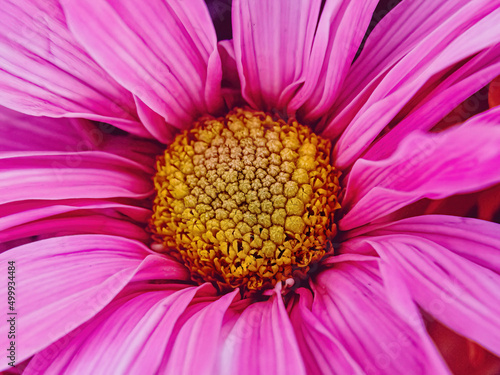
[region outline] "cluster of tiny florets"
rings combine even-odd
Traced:
[[[262,112],[236,109],[223,118],[203,117],[189,130],[178,136],[157,162],[157,173],[154,180],[157,193],[152,221],[152,228],[156,238],[168,251],[179,257],[190,268],[195,279],[214,282],[223,287],[241,287],[252,290],[270,286],[294,276],[295,272],[305,273],[311,263],[323,257],[328,239],[334,234],[333,212],[340,207],[337,200],[339,174],[330,164],[330,142],[313,134],[310,129],[293,121],[276,120]]]

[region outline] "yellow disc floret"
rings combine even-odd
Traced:
[[[312,133],[309,128],[291,120],[287,123],[262,112],[236,109],[223,118],[203,117],[189,130],[179,135],[158,160],[154,182],[157,193],[151,225],[156,240],[164,246],[165,250],[181,259],[190,268],[194,280],[216,282],[221,288],[236,287],[253,290],[270,287],[299,273],[306,273],[310,264],[324,257],[328,241],[336,232],[332,214],[340,207],[337,201],[339,172],[330,165],[330,142]]]

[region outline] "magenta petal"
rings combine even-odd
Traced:
[[[218,342],[221,335],[222,322],[228,308],[238,292],[236,289],[234,292],[226,294],[219,298],[206,304],[203,308],[191,315],[179,328],[179,330],[172,334],[171,344],[167,348],[168,356],[165,357],[159,371],[161,373],[208,374],[212,374],[216,363],[216,357],[219,351]]]
[[[353,65],[350,71],[340,99],[344,104],[350,102],[355,98],[359,100],[362,91],[369,88],[370,84],[374,82],[405,56],[410,53],[418,43],[431,40],[431,34],[437,30],[451,15],[457,14],[467,3],[442,0],[437,1],[427,0],[417,3],[410,0],[404,0],[387,14],[376,26],[369,36],[360,55]]]
[[[151,176],[156,172],[155,165],[157,156],[163,153],[164,149],[159,143],[149,140],[128,135],[124,136],[116,136],[112,131],[109,135],[94,128],[90,132],[90,136],[95,139],[96,146],[87,150],[84,147],[84,151],[101,150],[130,160],[140,165],[142,170],[143,170]],[[66,151],[80,151],[80,147],[72,148],[68,148],[67,146]]]
[[[497,167],[500,162],[500,128],[496,125],[490,125],[480,116],[477,120],[473,118],[463,125],[438,134],[422,134],[418,132],[413,133],[402,142],[397,150],[390,158],[378,161],[359,159],[354,165],[348,179],[345,198],[341,204],[348,212],[339,222],[341,230],[348,230],[368,223],[422,198],[439,199],[456,194],[481,190],[500,181],[500,174]],[[494,110],[496,119],[500,111]]]
[[[310,374],[357,374],[361,375],[365,373],[343,346],[341,342],[332,334],[310,310],[312,302],[312,294],[307,290],[301,287],[297,292],[300,296],[299,300],[292,309],[290,318],[295,330],[297,337],[297,342],[300,348],[307,372]]]
[[[243,97],[249,104],[255,108],[267,110],[283,110],[286,106],[303,80],[304,69],[307,65],[320,9],[321,1],[315,0],[296,0],[292,1],[282,0],[267,1],[257,0],[234,0],[232,9],[233,39],[237,66],[241,83]]]
[[[238,373],[243,375],[264,374],[305,374],[305,368],[295,334],[280,294],[275,292],[269,301],[253,303],[246,307],[233,324],[231,329],[223,341],[217,373],[224,374],[233,374],[236,368]]]
[[[76,164],[79,157],[76,153],[84,153],[90,151],[104,151],[127,158],[141,164],[147,173],[154,173],[154,167],[156,156],[163,151],[158,143],[151,140],[140,138],[129,134],[116,136],[117,129],[113,125],[102,123],[98,124],[84,119],[76,119],[41,117],[27,115],[4,107],[0,107],[0,126],[3,131],[0,141],[0,157],[12,151],[27,151],[32,153],[36,151],[53,151],[73,153],[73,155],[68,154],[67,159],[68,167]],[[19,155],[23,154],[18,152],[17,154],[10,153],[7,155]]]
[[[149,234],[145,232],[144,226],[151,216],[151,211],[144,208],[111,201],[88,199],[79,199],[75,200],[63,200],[51,201],[35,200],[17,201],[0,205],[0,241],[4,249],[20,245],[10,241],[28,239],[30,243],[35,235],[39,239],[70,234],[105,234],[118,235],[143,241],[149,240]]]
[[[150,195],[153,189],[149,174],[143,171],[144,167],[127,159],[106,153],[89,151],[85,153],[39,153],[13,153],[0,155],[0,163],[4,166],[0,170],[0,203],[6,203],[21,200],[34,199],[104,198],[117,197],[143,198]]]
[[[436,75],[445,73],[457,63],[500,42],[500,32],[496,26],[500,20],[500,12],[497,1],[466,2],[462,7],[444,15],[439,11],[441,17],[446,16],[424,38],[410,48],[399,60],[392,61],[390,66],[384,67],[385,71],[373,66],[373,60],[360,59],[358,64],[365,64],[361,72],[353,67],[360,77],[373,72],[379,73],[371,82],[367,82],[363,90],[356,98],[344,103],[339,103],[339,108],[344,108],[341,113],[334,114],[333,120],[323,134],[330,137],[338,135],[340,131],[344,130],[336,145],[334,153],[337,166],[344,168],[351,165],[366,149],[377,136],[420,89]],[[427,12],[427,7],[419,3],[417,8],[411,15],[405,14],[399,22],[404,22],[406,16],[420,20],[420,15]],[[414,31],[412,21],[410,26],[404,25],[403,29],[395,33],[403,35]],[[381,55],[392,54],[384,44]],[[374,53],[366,44],[366,54]],[[387,37],[372,33],[380,39]],[[403,2],[399,7],[404,7]]]
[[[224,40],[218,43],[218,48],[221,59],[223,72],[222,83],[222,93],[227,107],[230,108],[240,105],[244,102],[242,98],[241,89],[241,84],[239,78],[234,47],[233,40]]]
[[[138,97],[134,97],[136,103],[138,115],[144,125],[156,139],[165,144],[168,144],[172,142],[175,136],[175,129],[168,125],[163,117],[154,111],[143,102]]]
[[[444,79],[438,86],[434,88],[422,99],[418,103],[407,116],[397,123],[395,127],[373,145],[363,157],[372,160],[379,160],[387,157],[395,150],[402,139],[415,130],[429,131],[442,119],[461,103],[486,85],[500,74],[500,45],[495,46],[478,54],[452,74]]]
[[[157,281],[163,281],[169,284],[176,281],[191,282],[190,271],[182,264],[177,261],[177,260],[170,257],[155,253],[149,256],[142,262],[141,266],[133,276],[131,280],[132,285],[140,284],[137,282],[145,282],[148,284],[153,284]],[[163,285],[161,282],[159,285]]]
[[[193,118],[201,114],[219,110],[222,104],[220,85],[222,74],[220,59],[217,50],[216,35],[205,3],[201,0],[178,0],[166,2],[158,0],[153,0],[146,2],[135,0],[118,1],[114,0],[97,0],[90,2],[70,0],[62,2],[69,26],[77,38],[90,54],[113,77],[142,101],[147,106],[166,119],[167,123],[179,128],[187,128]],[[159,128],[151,132],[163,134],[163,130]]]
[[[7,270],[7,261],[15,261],[17,270],[16,277],[16,309],[22,318],[22,323],[18,327],[19,332],[17,360],[22,361],[61,337],[92,317],[111,301],[114,297],[130,280],[151,252],[141,243],[114,236],[90,235],[82,235],[55,238],[39,241],[15,248],[0,255],[3,270]],[[7,282],[0,286],[0,294],[7,301]],[[7,335],[0,339],[3,346],[7,344]],[[6,332],[6,319],[2,323],[2,331]]]
[[[132,96],[116,82],[100,67],[94,62],[78,44],[67,28],[65,18],[58,2],[53,0],[30,0],[19,2],[4,0],[1,3],[2,12],[0,18],[0,59],[2,68],[0,72],[1,89],[0,104],[31,115],[57,117],[81,117],[110,123],[132,133],[148,137],[150,135],[138,121]]]
[[[173,285],[164,290],[154,290],[151,286],[126,294],[113,302],[94,318],[82,327],[63,338],[35,356],[26,370],[25,374],[60,374],[64,372],[76,374],[117,374],[155,374],[163,358],[168,354],[165,350],[175,324],[195,295],[197,287],[184,288],[178,285]]]
[[[305,82],[289,105],[289,111],[292,112],[304,104],[301,110],[305,121],[313,122],[331,110],[353,61],[371,19],[378,0],[345,0],[341,1],[331,0],[325,2],[315,33],[314,41],[304,77]]]
[[[68,217],[55,217],[39,220],[5,230],[0,233],[0,243],[2,243],[24,238],[36,236],[42,236],[43,238],[77,234],[104,234],[117,236],[147,242],[150,238],[150,234],[145,231],[143,227],[126,220],[109,217],[105,215],[85,212],[77,212]]]
[[[1,205],[0,224],[0,231],[15,227],[33,221],[41,220],[53,216],[68,216],[75,212],[83,211],[100,212],[112,212],[116,218],[129,218],[134,221],[147,223],[151,215],[151,211],[145,208],[133,206],[121,203],[103,200],[81,199],[77,200],[72,200],[44,201],[28,200],[20,202],[14,202],[7,204]]]
[[[314,297],[311,310],[327,331],[341,343],[349,354],[358,364],[364,373],[387,374],[402,374],[407,373],[424,374],[444,374],[449,373],[421,322],[418,318],[410,324],[405,319],[411,318],[401,316],[391,305],[376,263],[349,263],[345,262],[321,273],[313,283]]]
[[[0,138],[0,152],[9,151],[67,151],[68,147],[91,147],[95,146],[86,137],[84,129],[92,126],[90,121],[78,119],[67,119],[65,118],[57,119],[46,117],[36,117],[27,115],[4,107],[0,107],[0,124],[2,131],[2,135]]]
[[[471,218],[442,215],[424,215],[410,218],[394,222],[387,225],[382,225],[369,233],[376,235],[383,235],[399,233],[425,238],[472,262],[484,267],[492,270],[500,274],[500,224],[490,222]]]
[[[500,356],[500,291],[498,287],[500,280],[499,274],[477,264],[430,240],[408,234],[395,233],[381,236],[371,237],[364,239],[379,253],[385,264],[385,272],[388,276],[395,272],[400,281],[407,289],[416,303],[433,316],[458,333],[475,341],[495,354]],[[463,252],[468,250],[460,246]],[[497,258],[500,253],[497,247]]]

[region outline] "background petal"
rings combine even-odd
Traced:
[[[395,150],[402,139],[415,130],[428,131],[438,124],[440,120],[448,121],[464,122],[459,116],[453,116],[452,110],[457,109],[468,117],[474,114],[474,110],[484,110],[477,102],[478,98],[471,95],[487,85],[500,72],[500,44],[481,52],[472,58],[448,76],[418,93],[413,103],[409,103],[391,122],[389,126],[392,129],[374,143],[363,157],[372,160],[379,160],[389,156]],[[465,108],[458,107],[461,103]],[[473,96],[469,100],[464,99]]]
[[[90,151],[104,151],[130,159],[147,166],[152,166],[149,170],[153,171],[153,166],[157,155],[164,150],[159,143],[125,133],[113,126],[102,122],[98,123],[84,119],[40,117],[27,115],[4,107],[0,107],[0,126],[3,131],[0,141],[0,155],[4,155],[4,152],[19,151],[53,151],[83,153]],[[75,156],[67,157],[74,161]]]

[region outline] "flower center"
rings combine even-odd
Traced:
[[[271,287],[276,283],[307,272],[311,264],[325,256],[329,240],[337,232],[332,215],[340,206],[337,200],[339,172],[330,165],[330,142],[312,133],[309,128],[291,120],[287,123],[262,112],[235,109],[224,118],[202,117],[191,129],[180,134],[157,161],[157,173],[154,180],[157,193],[151,225],[155,240],[163,245],[166,251],[182,260],[191,270],[193,279],[200,282],[209,281],[223,289],[241,287],[248,290],[256,290]]]

